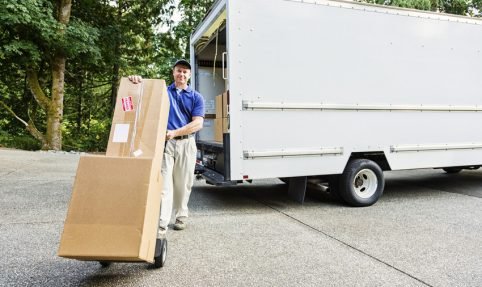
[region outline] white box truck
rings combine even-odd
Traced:
[[[226,184],[261,178],[282,178],[289,182],[289,193],[303,202],[307,181],[321,179],[327,180],[333,194],[352,206],[367,206],[376,202],[382,194],[384,186],[383,171],[425,168],[442,168],[448,172],[479,168],[482,163],[482,96],[480,85],[482,74],[482,20],[467,17],[343,1],[319,0],[218,0],[191,36],[191,61],[193,65],[193,86],[204,95],[211,98],[221,90],[229,92],[229,130],[224,132],[223,142],[215,142],[209,137],[198,137],[199,158],[204,166],[204,176],[210,184]],[[220,90],[219,81],[209,83],[199,81],[199,71],[210,71],[223,77],[224,85]],[[206,120],[212,120],[213,116],[208,114]]]

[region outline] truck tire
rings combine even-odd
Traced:
[[[373,161],[365,159],[355,159],[348,162],[340,178],[339,189],[339,194],[347,204],[357,207],[363,207],[372,205],[378,201],[382,194],[384,189],[384,177],[381,168]]]

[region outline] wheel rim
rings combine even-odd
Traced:
[[[368,169],[363,169],[358,172],[354,178],[352,183],[354,191],[355,191],[356,195],[362,198],[369,198],[374,195],[377,189],[378,185],[378,179],[376,175],[372,170]]]

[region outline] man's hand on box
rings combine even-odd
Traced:
[[[137,84],[142,82],[142,77],[138,75],[129,75],[128,78],[132,83]]]

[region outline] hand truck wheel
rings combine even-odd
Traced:
[[[156,242],[156,247],[154,259],[154,267],[156,268],[160,268],[164,266],[165,264],[167,253],[167,241],[164,237],[163,239],[157,239]]]
[[[99,261],[100,265],[104,268],[106,268],[110,266],[111,264],[111,262],[105,261]]]

